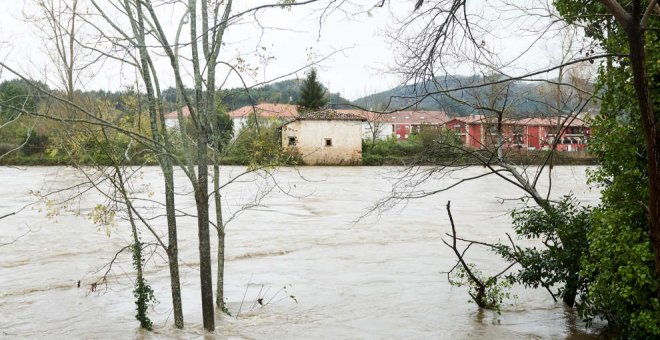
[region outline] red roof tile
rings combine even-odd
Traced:
[[[576,127],[588,126],[588,124],[583,120],[579,118],[555,117],[533,117],[529,118],[522,118],[518,119],[508,118],[503,119],[503,124],[514,125],[539,126],[556,126],[561,123]],[[492,124],[496,122],[496,116],[473,115],[463,117],[457,117],[451,120],[463,122],[469,124],[484,124],[482,123]]]
[[[441,125],[448,121],[450,119],[445,112],[441,111],[400,111],[392,113],[383,113],[368,111],[353,109],[348,110],[336,110],[339,112],[356,115],[364,118],[370,121],[378,120],[394,124],[409,124],[420,125],[424,124]]]
[[[178,115],[176,110],[165,114],[165,119],[177,119]],[[185,105],[182,109],[182,112],[184,117],[188,117],[190,116],[190,112],[188,107],[186,106]]]
[[[325,109],[320,111],[300,113],[297,118],[299,120],[356,120],[363,121],[367,119],[360,115],[352,113],[329,109]]]
[[[297,114],[297,108],[295,105],[287,104],[280,104],[262,103],[254,106],[245,106],[237,109],[228,113],[231,118],[236,118],[245,117],[251,114],[256,110],[257,114],[262,117],[296,118]]]

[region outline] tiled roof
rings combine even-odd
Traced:
[[[454,120],[462,122],[469,124],[480,123],[491,122],[493,118],[491,117],[487,117],[483,115],[468,115],[470,116],[461,117],[457,117],[451,120]]]
[[[588,124],[583,120],[579,118],[573,118],[575,119],[564,117],[534,117],[530,118],[522,118],[518,119],[508,118],[503,119],[503,124],[512,125],[541,126],[556,126],[560,123],[567,124],[573,127],[579,127],[588,126]],[[496,116],[473,115],[463,117],[458,117],[451,120],[463,122],[469,124],[492,124],[496,123]]]
[[[556,126],[560,124],[568,125],[574,127],[579,127],[588,126],[588,124],[583,120],[579,118],[559,117],[542,117],[540,118],[528,118],[519,120],[519,124],[535,126]]]
[[[343,112],[335,110],[329,109],[325,109],[320,111],[308,112],[300,113],[296,119],[303,120],[356,120],[363,121],[367,119],[357,114],[347,112]]]
[[[289,118],[295,118],[298,114],[296,105],[286,104],[282,104],[262,103],[254,106],[245,106],[237,109],[228,113],[231,118],[236,118],[245,117],[253,113],[256,108],[256,113],[260,116],[270,118],[270,117]]]
[[[165,119],[177,119],[178,117],[177,111],[175,110],[164,115]],[[182,109],[182,112],[184,117],[188,117],[190,116],[190,112],[188,106],[184,106]]]
[[[400,111],[389,114],[384,115],[387,122],[394,124],[421,124],[441,125],[445,123],[450,120],[450,119],[446,113],[442,111]]]
[[[445,112],[439,111],[400,111],[393,113],[381,113],[355,109],[337,109],[332,111],[334,117],[342,117],[336,114],[342,114],[352,120],[360,119],[372,121],[379,120],[395,124],[443,124],[450,119]],[[298,113],[297,106],[289,104],[277,104],[264,103],[256,105],[258,114],[263,117],[298,118]],[[253,106],[246,106],[228,113],[232,118],[245,117],[253,112]],[[313,118],[304,118],[308,120]],[[336,120],[341,118],[332,118]],[[320,119],[328,119],[326,118],[317,118]]]
[[[378,120],[384,122],[395,124],[428,124],[439,125],[443,124],[450,119],[445,112],[441,111],[399,111],[392,113],[384,113],[369,111],[354,109],[341,109],[335,111],[339,112],[354,115],[361,117],[369,121],[374,121]]]
[[[262,117],[271,118],[269,117],[290,118],[295,118],[297,115],[297,109],[295,105],[287,104],[280,104],[263,103],[253,106],[245,106],[232,111],[227,114],[232,118],[238,118],[245,117],[254,112],[255,108],[258,114]],[[177,110],[164,115],[166,119],[177,119]],[[190,111],[186,105],[182,109],[184,117],[190,117]]]

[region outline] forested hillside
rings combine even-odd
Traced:
[[[447,76],[437,80],[434,84],[430,82],[422,84],[401,86],[388,90],[366,96],[353,101],[354,105],[372,109],[388,110],[404,108],[432,110],[440,110],[461,116],[485,113],[474,108],[475,104],[491,102],[492,98],[497,97],[497,102],[506,102],[509,112],[526,116],[540,114],[548,111],[550,106],[555,106],[554,100],[557,86],[544,82],[529,82],[519,81],[496,85],[465,89],[461,89],[489,81],[482,76]],[[571,100],[562,103],[563,109],[570,112],[577,106],[578,100]],[[439,89],[458,89],[460,90],[446,92]],[[425,93],[442,92],[437,94],[424,96]]]

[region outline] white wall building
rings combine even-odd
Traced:
[[[233,122],[234,136],[235,138],[239,134],[241,129],[247,124],[249,116],[255,113],[260,123],[270,124],[274,122],[279,123],[295,119],[297,115],[297,109],[295,105],[287,104],[280,104],[262,103],[252,106],[244,106],[228,113]]]
[[[330,110],[301,114],[296,119],[285,124],[281,128],[282,147],[286,150],[298,153],[306,164],[311,165],[352,165],[361,163],[362,155],[362,124],[364,118],[353,115]]]
[[[178,113],[177,111],[173,111],[164,115],[165,120],[165,124],[168,129],[172,129],[179,130],[179,126]],[[182,113],[184,118],[186,119],[190,117],[190,112],[187,106],[182,107]]]

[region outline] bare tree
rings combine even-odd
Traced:
[[[28,21],[32,22],[36,29],[43,34],[42,40],[48,45],[48,55],[57,70],[57,75],[69,101],[73,101],[76,84],[79,78],[79,71],[88,65],[82,65],[83,59],[81,53],[79,32],[81,29],[80,25],[82,21],[79,17],[79,0],[66,1],[58,0],[33,0],[33,4],[37,8],[38,14],[25,14]]]
[[[412,14],[406,18],[393,38],[403,45],[400,68],[405,80],[422,85],[420,91],[412,99],[424,98],[435,95],[456,93],[467,88],[481,87],[489,84],[477,84],[450,88],[434,86],[438,77],[443,77],[447,69],[463,61],[467,61],[493,69],[499,69],[516,61],[520,56],[516,56],[505,62],[487,42],[495,35],[491,32],[497,23],[502,21],[502,4],[512,6],[526,17],[536,10],[543,11],[543,15],[535,14],[541,20],[524,23],[529,27],[534,27],[537,41],[553,30],[556,25],[563,26],[565,22],[550,8],[527,7],[523,4],[507,2],[495,4],[482,10],[472,6],[468,2],[451,0],[433,2],[421,0],[416,2]],[[649,199],[648,204],[650,237],[655,257],[656,280],[660,283],[660,133],[657,127],[657,119],[651,97],[644,32],[654,28],[648,26],[653,12],[657,10],[658,4],[655,0],[645,2],[638,0],[622,3],[616,0],[599,0],[606,12],[602,20],[614,19],[624,32],[628,49],[618,54],[590,54],[586,57],[562,61],[557,65],[538,71],[528,72],[519,76],[508,76],[491,83],[502,83],[514,80],[530,80],[539,75],[584,61],[590,61],[616,56],[628,58],[632,69],[634,87],[642,122],[648,160]],[[537,203],[541,203],[530,186],[522,185]],[[580,18],[571,18],[575,22],[580,25]],[[512,172],[518,182],[519,176]],[[521,55],[529,50],[524,48]]]
[[[451,238],[451,243],[444,240],[442,240],[445,245],[452,249],[457,259],[456,264],[446,273],[449,281],[455,284],[463,284],[463,282],[452,282],[451,275],[458,271],[458,276],[466,282],[469,286],[469,294],[472,300],[481,308],[499,310],[502,298],[508,293],[498,290],[498,280],[501,280],[503,275],[517,263],[513,262],[499,272],[491,276],[485,277],[473,266],[465,260],[466,252],[474,245],[486,246],[488,248],[495,248],[495,246],[487,243],[460,238],[457,234],[456,228],[453,216],[451,212],[450,203],[448,201],[446,208],[449,219],[452,232],[445,234]],[[459,241],[466,243],[465,248],[461,251],[458,245]]]
[[[440,139],[432,144],[457,156],[436,166],[422,167],[414,164],[401,171],[394,179],[391,193],[373,206],[371,211],[377,211],[411,199],[426,197],[455,188],[463,183],[488,176],[495,177],[520,189],[522,198],[531,201],[546,211],[551,211],[554,202],[551,198],[553,165],[561,135],[591,103],[595,96],[588,84],[576,78],[565,76],[576,67],[584,67],[589,61],[608,56],[604,54],[594,54],[582,59],[577,52],[580,48],[571,44],[575,40],[567,39],[562,46],[562,55],[555,65],[535,71],[526,71],[519,75],[510,75],[507,71],[544,36],[556,36],[565,32],[565,25],[560,22],[544,19],[537,13],[539,20],[531,20],[528,26],[522,25],[525,32],[535,34],[539,37],[507,60],[489,43],[497,38],[496,25],[519,24],[501,16],[503,8],[521,7],[513,10],[521,16],[530,15],[523,4],[508,4],[506,0],[476,8],[467,2],[450,0],[429,2],[421,0],[390,36],[399,48],[397,67],[403,83],[411,86],[412,94],[391,97],[389,101],[402,100],[412,107],[427,99],[437,99],[441,97],[467,109],[474,115],[472,119],[481,126],[482,133],[472,136],[469,131],[462,131],[466,138],[463,143],[448,143]],[[512,145],[511,131],[516,139],[515,128],[525,116],[518,107],[531,100],[536,102],[543,114],[535,116],[551,118],[554,124],[545,142],[549,150],[545,152],[528,152]],[[471,177],[453,180],[436,188],[428,188],[425,184],[432,179],[448,179],[470,166],[480,166],[486,170]],[[521,93],[515,88],[523,82],[537,85],[546,93],[540,100],[531,93]],[[460,67],[471,69],[476,76],[469,78],[452,75],[452,70]],[[550,184],[545,191],[539,186],[542,176],[547,176]],[[575,294],[566,294],[566,304],[572,304]],[[486,281],[473,280],[484,291]],[[559,79],[546,77],[553,72],[559,73]]]

